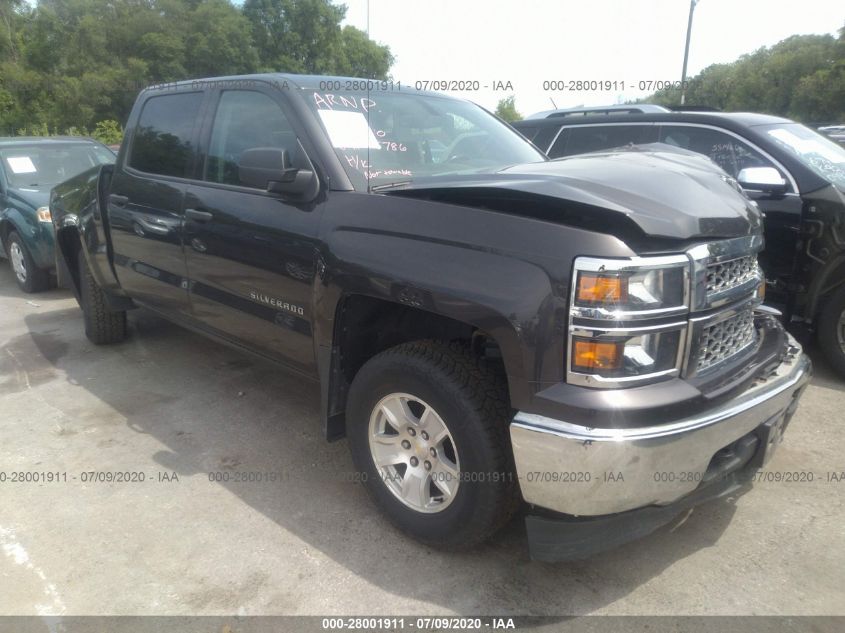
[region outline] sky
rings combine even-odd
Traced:
[[[514,93],[518,111],[524,116],[556,107],[618,103],[650,94],[653,90],[640,90],[641,82],[680,81],[690,2],[686,0],[407,0],[341,0],[348,7],[346,23],[367,31],[369,6],[369,37],[389,46],[396,59],[391,71],[393,78],[412,85],[419,81],[464,81],[469,90],[450,92],[493,110],[500,99]],[[699,0],[695,9],[687,76],[693,76],[708,65],[733,61],[741,55],[775,43],[794,34],[835,34],[845,23],[845,0]],[[611,81],[607,90],[569,90],[569,81]]]

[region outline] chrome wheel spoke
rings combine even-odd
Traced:
[[[449,436],[449,432],[444,422],[431,407],[426,407],[420,419],[420,425],[422,429],[426,431],[429,436],[430,441],[433,445],[438,446]]]
[[[444,500],[453,498],[459,483],[459,474],[457,468],[452,464],[446,460],[438,460],[432,467],[431,473],[434,484],[444,495]]]
[[[385,417],[385,420],[395,429],[401,432],[410,424],[416,424],[416,419],[411,412],[406,399],[399,397],[382,402],[381,410]]]
[[[427,473],[421,474],[410,468],[406,472],[401,483],[401,495],[410,505],[420,508],[425,508],[430,504],[429,483],[430,479]]]
[[[402,452],[399,435],[379,435],[374,437],[371,443],[371,449],[374,461],[377,466],[381,468],[398,464],[405,463],[406,459]]]

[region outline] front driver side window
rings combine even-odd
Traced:
[[[278,104],[270,97],[260,92],[243,90],[223,91],[216,112],[204,172],[204,180],[219,183],[242,186],[247,186],[240,182],[238,167],[243,151],[256,148],[287,149],[294,167],[301,163],[300,148],[290,123]]]
[[[733,136],[714,129],[691,126],[674,126],[669,125],[661,127],[660,138],[662,142],[705,155],[711,159],[735,179],[742,169],[750,167],[775,167],[772,163],[752,148]]]

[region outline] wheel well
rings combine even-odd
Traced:
[[[824,286],[819,288],[816,294],[812,299],[811,308],[809,312],[812,316],[814,323],[819,318],[820,314],[830,299],[845,283],[845,261],[841,261],[824,276]]]
[[[5,219],[0,222],[0,242],[1,240],[5,250],[7,240],[9,235],[15,227],[9,219]]]
[[[504,371],[500,349],[495,340],[475,326],[424,310],[376,298],[360,295],[351,295],[344,298],[337,307],[326,414],[328,439],[338,439],[345,434],[345,411],[347,391],[358,371],[371,358],[383,351],[400,344],[421,339],[454,340],[463,341],[474,353],[489,359]]]

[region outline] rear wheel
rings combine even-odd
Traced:
[[[818,329],[819,342],[823,352],[829,362],[840,375],[845,376],[845,285],[831,296],[827,300],[819,318]]]
[[[118,343],[125,339],[127,330],[126,311],[110,311],[104,292],[97,284],[88,267],[84,255],[80,252],[78,256],[81,305],[83,311],[86,337],[97,345]]]
[[[458,343],[421,341],[393,347],[369,360],[357,374],[350,389],[347,413],[347,428],[353,460],[367,491],[389,519],[403,531],[426,543],[452,548],[468,548],[490,538],[510,517],[518,504],[518,494],[510,456],[508,433],[510,414],[504,378]]]
[[[9,234],[6,247],[11,267],[18,285],[24,292],[31,293],[43,291],[49,287],[49,272],[37,266],[29,251],[18,233],[13,231]]]

